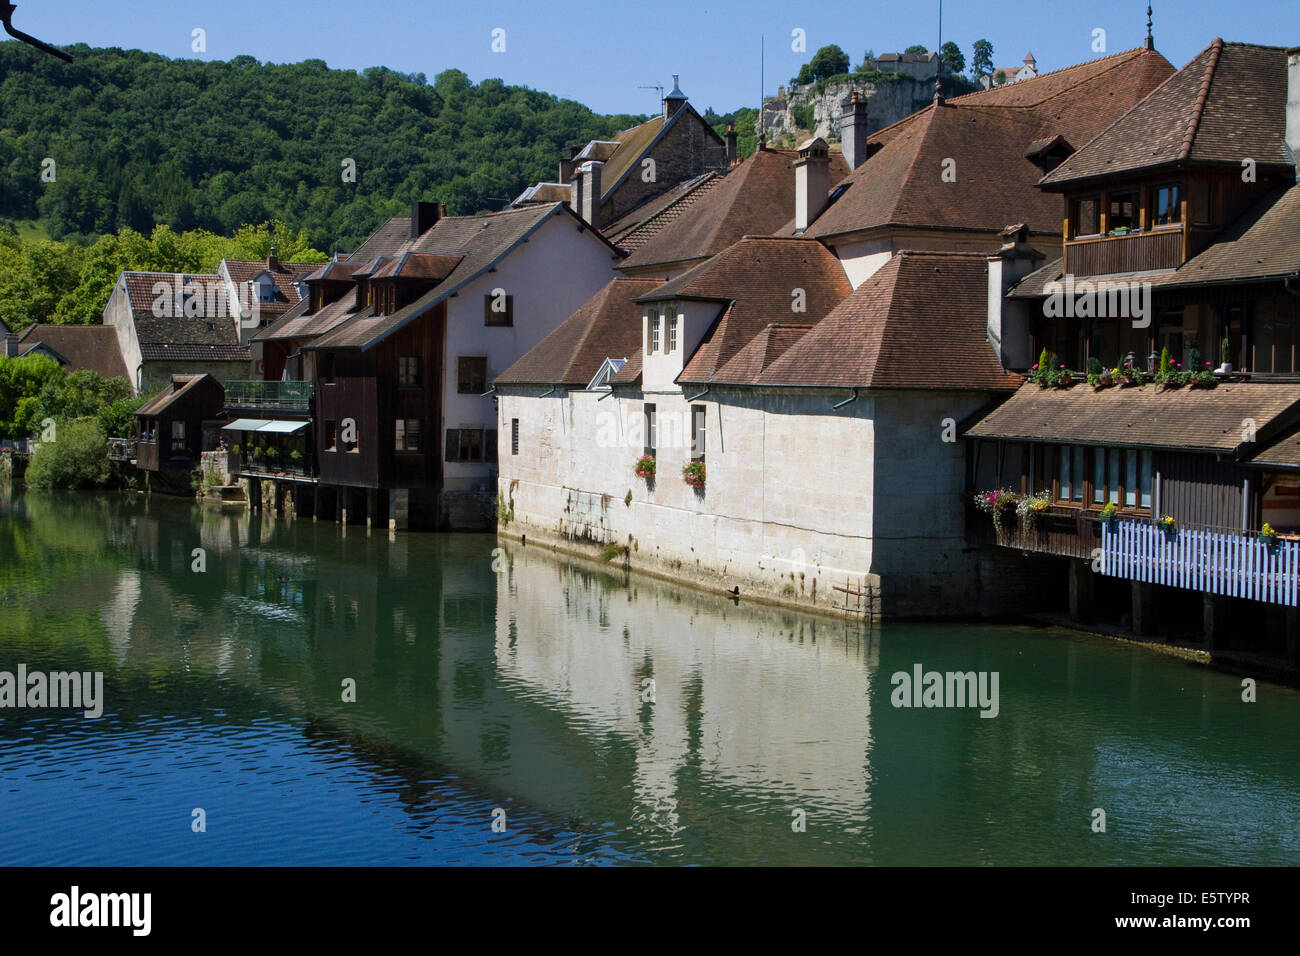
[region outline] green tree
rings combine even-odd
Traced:
[[[56,361],[45,355],[38,354],[19,357],[0,356],[0,438],[15,439],[26,438],[30,433],[38,397],[48,385],[63,375],[61,367]]]
[[[107,439],[94,418],[85,418],[58,427],[54,441],[42,442],[30,462],[25,479],[31,487],[43,489],[73,489],[103,487],[108,484],[111,476],[111,466],[108,458]]]
[[[956,43],[949,41],[943,44],[940,51],[940,59],[946,74],[953,76],[961,74],[965,70],[966,60]]]
[[[905,55],[912,54],[924,54],[928,52],[928,48],[922,44],[915,44],[910,46],[909,46],[903,51]]]
[[[833,44],[821,47],[814,55],[809,63],[815,80],[820,80],[848,73],[850,62],[848,55],[838,46]]]
[[[986,39],[978,39],[973,46],[973,55],[971,67],[973,79],[978,82],[980,77],[991,73],[993,69],[993,44]]]

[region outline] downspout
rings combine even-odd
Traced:
[[[559,385],[554,385],[546,391],[537,397],[545,397],[551,394],[556,391],[559,387]]]
[[[852,395],[843,401],[832,405],[832,410],[836,410],[857,400],[858,396],[858,388],[854,387],[852,390]]]
[[[688,404],[700,398],[709,392],[710,386],[706,384],[702,390],[696,394],[685,399]]]

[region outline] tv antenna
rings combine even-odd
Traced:
[[[0,0],[0,21],[2,21],[5,32],[14,38],[67,62],[72,62],[72,57],[64,51],[43,42],[13,27],[11,21],[16,5],[8,0]]]
[[[653,84],[649,85],[640,85],[636,88],[643,89],[656,89],[660,102],[662,102],[665,88],[663,85]]]

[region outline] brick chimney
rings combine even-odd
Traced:
[[[1288,77],[1285,134],[1285,140],[1295,162],[1300,165],[1300,47],[1288,52]]]
[[[431,202],[413,202],[411,206],[410,221],[410,230],[409,239],[415,240],[429,230],[439,220],[441,212],[439,204]]]
[[[595,229],[600,229],[600,205],[602,189],[601,180],[601,173],[604,163],[598,160],[589,160],[580,167],[579,173],[582,181],[581,192],[581,207],[579,211],[582,218]]]
[[[855,169],[865,161],[868,135],[868,110],[866,98],[859,95],[858,90],[853,90],[849,99],[843,105],[840,125],[842,142],[843,156],[850,170]]]
[[[799,147],[799,159],[795,164],[795,219],[796,233],[803,233],[827,205],[829,185],[829,153],[827,143],[820,136],[807,141]]]
[[[737,135],[734,128],[734,123],[729,123],[727,129],[725,137],[726,151],[726,160],[728,165],[734,164],[737,159]]]
[[[280,271],[280,263],[278,259],[277,251],[277,247],[271,247],[268,254],[266,262],[266,269],[273,271]]]

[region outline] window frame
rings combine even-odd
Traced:
[[[398,356],[398,386],[402,388],[418,388],[422,386],[421,377],[421,364],[419,356]]]
[[[1182,215],[1183,190],[1181,182],[1170,182],[1153,186],[1151,190],[1151,200],[1150,221],[1152,229],[1179,227],[1183,226]],[[1159,207],[1161,194],[1167,191],[1172,191],[1174,201],[1171,207],[1172,213],[1176,218],[1171,220],[1159,222]]]
[[[420,419],[408,418],[396,418],[394,422],[394,452],[405,454],[419,454],[423,452],[420,444],[421,436]]]
[[[462,355],[457,357],[457,394],[482,395],[487,389],[487,357],[483,355]],[[481,363],[481,374],[477,380],[479,384],[477,388],[474,387],[475,378],[466,379],[464,373],[464,365],[471,362]]]
[[[504,294],[505,309],[502,313],[492,310],[493,302],[497,297],[488,292],[484,297],[484,327],[514,327],[513,294]]]

